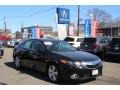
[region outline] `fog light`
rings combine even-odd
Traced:
[[[78,79],[79,78],[78,74],[73,74],[73,76],[72,74],[70,78],[73,79]]]

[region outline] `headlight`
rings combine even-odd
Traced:
[[[69,64],[79,68],[82,68],[82,62],[74,61],[70,61],[61,59],[60,62],[63,64]]]
[[[102,60],[100,59],[97,60],[101,63],[102,63]]]
[[[81,67],[82,63],[80,62],[74,62],[74,65],[77,67]]]
[[[103,60],[99,59],[100,64],[102,65],[102,61]]]

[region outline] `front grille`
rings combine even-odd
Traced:
[[[83,65],[90,69],[92,68],[96,68],[99,67],[100,63],[99,61],[90,61],[88,62],[83,62]]]
[[[94,64],[96,65],[86,65],[87,68],[96,68],[100,65],[98,64]]]

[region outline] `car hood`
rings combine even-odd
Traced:
[[[99,60],[99,56],[98,58],[97,56],[87,52],[81,51],[73,51],[71,52],[51,52],[51,53],[56,55],[54,56],[61,58],[62,59],[63,58],[76,61],[83,61],[87,62],[88,61],[94,61]]]

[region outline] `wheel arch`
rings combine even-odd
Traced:
[[[58,63],[53,61],[52,61],[48,63],[46,67],[46,71],[45,69],[46,75],[48,70],[48,69],[51,64],[55,65],[58,69],[60,72],[60,67]]]

